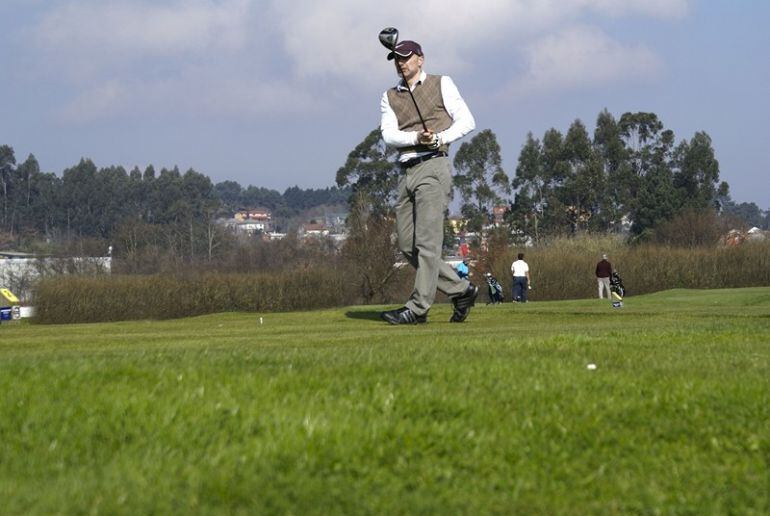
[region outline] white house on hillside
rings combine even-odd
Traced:
[[[224,224],[238,233],[253,235],[257,233],[264,233],[272,231],[272,214],[270,210],[266,208],[254,208],[256,209],[243,210],[236,212],[232,219],[225,220]]]

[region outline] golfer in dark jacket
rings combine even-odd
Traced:
[[[478,288],[466,280],[459,278],[455,270],[442,259],[444,216],[452,189],[451,167],[447,153],[449,144],[475,129],[474,119],[452,80],[448,76],[428,75],[423,70],[424,56],[421,46],[413,41],[406,40],[398,43],[387,59],[394,59],[397,75],[399,66],[404,79],[383,94],[381,101],[381,133],[386,144],[398,148],[400,165],[402,172],[398,188],[398,198],[395,206],[398,246],[407,260],[416,270],[414,289],[404,307],[382,313],[382,318],[392,324],[413,324],[427,321],[427,314],[434,301],[437,289],[447,295],[453,302],[452,322],[464,322],[478,294]],[[420,118],[407,88],[410,88],[427,127],[427,131],[423,128]]]
[[[610,282],[610,278],[613,270],[606,254],[602,255],[602,260],[597,263],[595,274],[597,278],[598,288],[598,295],[599,299],[603,299],[603,291],[606,290],[607,295],[607,299],[611,299]]]

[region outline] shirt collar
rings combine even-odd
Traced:
[[[407,89],[405,81],[402,78],[398,83],[396,87],[397,91],[398,90],[406,91]],[[421,71],[419,78],[416,84],[421,84],[426,79],[427,75],[425,71]]]

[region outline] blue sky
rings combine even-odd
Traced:
[[[502,147],[504,168],[513,178],[518,154],[528,131],[539,137],[551,126],[564,132],[579,117],[592,132],[597,114],[605,107],[618,118],[625,111],[653,111],[680,140],[705,130],[712,138],[723,179],[729,182],[733,199],[770,209],[770,115],[769,2],[757,0],[721,1],[689,0],[441,0],[370,2],[331,0],[4,0],[0,5],[0,144],[12,145],[19,161],[33,152],[44,171],[58,173],[87,156],[99,166],[119,165],[193,168],[217,181],[229,180],[276,189],[333,186],[335,174],[351,149],[379,123],[379,95],[397,79],[376,36],[384,26],[398,26],[402,38],[420,41],[426,53],[426,72],[452,75],[476,118],[478,129],[492,129]]]

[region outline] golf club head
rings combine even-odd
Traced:
[[[385,47],[392,52],[398,41],[398,36],[399,34],[397,29],[393,27],[388,27],[379,32],[379,40],[384,47]]]

